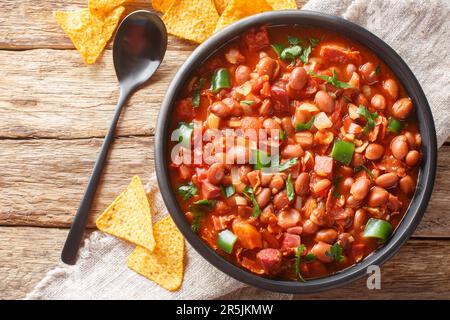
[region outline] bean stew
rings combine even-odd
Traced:
[[[421,140],[413,104],[394,74],[378,56],[360,44],[329,30],[299,26],[262,27],[249,30],[210,57],[186,84],[176,103],[172,124],[170,176],[172,185],[182,209],[193,230],[217,253],[242,268],[265,277],[296,281],[329,275],[359,262],[389,239],[405,213],[415,191],[421,156],[420,150]]]

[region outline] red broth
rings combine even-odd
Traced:
[[[172,129],[183,127],[184,155],[209,154],[198,163],[180,163],[180,157],[173,158],[170,167],[172,185],[186,218],[205,243],[226,259],[251,272],[270,278],[297,280],[326,276],[357,263],[387,241],[407,210],[415,189],[417,180],[421,141],[413,105],[396,77],[377,55],[358,43],[338,34],[318,28],[285,26],[250,30],[208,59],[185,86],[176,103]],[[225,141],[225,129],[233,129],[231,149],[204,145],[195,151],[185,143],[197,141],[206,133],[218,133],[217,141]],[[269,164],[254,163],[255,149],[262,150],[262,144],[279,146],[279,151]],[[269,135],[267,141],[255,140],[252,147],[243,132],[248,129],[263,130]],[[190,125],[195,119],[201,124],[195,131]],[[172,148],[181,143],[171,141]],[[244,163],[236,163],[241,155]],[[233,161],[225,161],[227,154]]]

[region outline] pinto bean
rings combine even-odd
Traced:
[[[333,244],[336,240],[338,236],[338,232],[334,229],[330,228],[326,228],[328,229],[323,229],[319,230],[316,234],[315,240],[316,242],[320,242],[321,241],[329,244]]]
[[[355,231],[360,231],[367,221],[367,215],[365,210],[363,209],[358,209],[355,213],[353,224],[353,227]]]
[[[286,190],[283,190],[283,191],[276,194],[273,199],[273,203],[276,209],[280,210],[289,205],[290,203],[290,201],[287,196]]]
[[[381,187],[386,189],[394,187],[398,182],[399,180],[399,178],[396,173],[391,173],[393,172],[389,173],[386,173],[379,176],[375,181],[376,184]]]
[[[223,164],[219,163],[213,163],[209,168],[207,172],[207,180],[213,184],[217,184],[216,185],[220,183],[224,177],[225,173],[225,167]]]
[[[328,113],[330,113],[334,111],[335,102],[333,97],[329,94],[326,92],[321,90],[316,93],[314,101],[321,111]]]
[[[319,228],[319,226],[318,226],[310,220],[308,218],[303,224],[303,229],[302,233],[312,235],[310,234],[314,234]]]
[[[250,80],[251,76],[251,69],[247,66],[243,65],[240,65],[236,68],[235,73],[235,80],[238,85],[241,85],[247,81]]]
[[[390,146],[392,154],[395,158],[399,160],[403,160],[406,156],[409,150],[408,146],[407,139],[404,135],[399,135],[393,139]]]
[[[400,179],[399,186],[402,193],[406,195],[410,195],[414,193],[415,185],[413,178],[410,176],[408,175]]]
[[[362,200],[358,200],[354,198],[355,197],[351,195],[347,198],[346,203],[347,207],[354,208],[359,207],[362,202]]]
[[[289,80],[288,85],[288,86],[294,90],[301,90],[306,85],[307,79],[307,75],[306,70],[302,67],[297,67],[292,70]]]
[[[246,184],[250,183],[249,182],[247,175],[249,173],[252,171],[253,171],[253,169],[252,167],[247,165],[244,165],[239,167],[239,177],[240,181]]]
[[[283,149],[281,153],[282,157],[286,159],[297,158],[303,155],[305,153],[304,152],[301,146],[297,144],[293,144],[289,145],[286,145]]]
[[[281,128],[280,124],[271,118],[268,118],[264,120],[263,124],[263,128],[266,129],[269,135],[272,136],[272,130],[278,130],[278,135],[281,129]]]
[[[416,150],[412,150],[411,152],[410,150],[406,156],[405,161],[408,166],[412,167],[416,166],[419,163],[420,159],[420,153]]]
[[[365,161],[364,155],[360,153],[357,153],[355,152],[352,159],[352,164],[354,167],[358,167],[359,166],[364,165]]]
[[[397,100],[392,107],[392,112],[393,116],[399,119],[407,119],[411,113],[413,108],[413,104],[411,99],[409,98],[404,98]]]
[[[286,229],[296,226],[297,224],[300,220],[301,216],[299,211],[293,208],[288,208],[281,211],[278,216],[278,225],[283,228]]]
[[[366,197],[369,192],[370,184],[371,184],[369,179],[365,177],[360,177],[355,181],[351,187],[350,192],[355,200],[362,200]]]
[[[350,245],[355,241],[353,237],[350,233],[342,233],[340,234],[339,234],[337,243],[341,246],[344,251],[348,251],[350,249]]]
[[[313,188],[313,192],[317,194],[325,190],[330,187],[332,183],[331,182],[329,179],[322,179],[318,181],[314,184]]]
[[[269,80],[273,78],[278,67],[278,63],[273,59],[267,56],[262,58],[261,59],[256,66],[256,72],[261,76],[265,75],[269,76]]]
[[[285,182],[281,174],[275,174],[270,182],[269,186],[273,191],[273,189],[280,190],[284,187],[285,183]]]
[[[304,172],[302,172],[297,178],[295,182],[294,187],[296,194],[300,196],[304,196],[307,195],[309,188],[310,177],[308,173]]]
[[[341,181],[338,186],[339,192],[342,194],[346,194],[350,192],[352,186],[355,181],[352,177],[347,177]]]
[[[220,118],[226,118],[230,116],[231,114],[231,110],[226,104],[221,101],[217,101],[219,102],[214,102],[210,107],[210,111]]]
[[[396,81],[392,79],[387,79],[383,84],[383,88],[388,94],[392,99],[396,99],[398,95],[398,85]]]
[[[312,247],[311,252],[312,253],[316,256],[318,260],[325,263],[329,263],[333,261],[332,257],[329,254],[329,253],[331,246],[330,244],[323,242],[318,242]]]
[[[383,156],[384,152],[384,147],[381,145],[376,143],[372,143],[368,145],[365,151],[365,157],[370,160],[374,161],[379,159]]]
[[[262,208],[266,207],[270,200],[271,194],[270,188],[263,188],[260,193],[256,196],[256,198],[258,205]]]
[[[368,62],[361,66],[360,65],[359,71],[362,77],[369,85],[374,83],[378,81],[378,76],[376,73],[376,68],[374,64],[370,62]]]
[[[378,187],[376,186],[371,189],[368,200],[368,205],[371,207],[378,207],[384,205],[388,200],[389,194],[384,188]]]
[[[372,98],[371,100],[371,104],[375,109],[380,110],[384,110],[386,107],[386,101],[383,95],[379,94],[375,94]]]
[[[281,124],[283,129],[288,136],[294,135],[295,134],[295,130],[292,124],[292,121],[290,117],[285,117],[281,119]]]
[[[314,223],[319,226],[331,226],[334,222],[332,218],[327,215],[329,214],[326,213],[324,208],[318,207],[311,212],[310,220]]]

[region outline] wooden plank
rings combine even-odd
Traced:
[[[12,138],[43,137],[71,139],[78,138],[101,137],[105,135],[114,111],[119,93],[119,89],[113,67],[111,51],[107,51],[96,65],[85,65],[75,50],[60,50],[40,49],[23,51],[0,51],[0,64],[2,68],[2,77],[0,77],[0,137]],[[123,113],[117,130],[117,135],[153,135],[157,116],[167,88],[176,71],[189,55],[189,51],[178,51],[170,49],[166,54],[165,60],[149,84],[134,94]]]
[[[62,226],[69,226],[84,191],[98,151],[103,139],[61,140],[44,139],[32,140],[0,140],[0,171],[2,175],[0,182],[0,187],[2,194],[0,201],[0,224],[15,225]],[[111,151],[108,163],[104,170],[93,206],[89,226],[93,228],[96,215],[101,213],[126,186],[134,175],[139,175],[143,181],[147,181],[154,170],[153,157],[153,137],[116,138]]]
[[[23,50],[41,48],[66,49],[74,49],[73,44],[55,21],[52,14],[53,11],[65,11],[76,10],[87,6],[87,0],[69,0],[55,1],[35,0],[31,2],[26,0],[4,0],[0,2],[0,12],[9,12],[0,18],[0,49],[13,50]],[[143,9],[153,11],[150,0],[135,0],[126,2],[124,17],[130,12]],[[169,39],[169,45],[173,48],[179,50],[192,50],[197,46],[193,43],[170,36]],[[110,42],[107,48],[111,48]]]
[[[411,240],[400,250],[399,254],[382,267],[381,290],[369,291],[366,287],[366,279],[362,279],[345,287],[327,292],[311,295],[299,296],[295,298],[306,299],[334,298],[341,299],[362,299],[366,298],[389,299],[416,299],[423,298],[450,299],[450,240]],[[56,265],[59,261],[60,252],[68,230],[49,228],[19,227],[0,227],[0,280],[0,299],[15,299],[24,297],[46,273]]]
[[[24,225],[65,227],[69,226],[83,193],[102,139],[60,140],[50,139],[8,140],[0,140],[0,171],[2,175],[0,186],[2,193],[0,200],[0,225]],[[93,209],[89,226],[94,227],[93,220],[121,191],[134,174],[140,174],[145,182],[154,169],[153,158],[153,137],[124,137],[117,140],[114,144]],[[450,191],[450,146],[444,146],[439,154],[438,174],[434,193],[428,209],[415,235],[425,237],[450,237],[450,216],[445,213],[450,206],[450,199],[447,195]]]
[[[63,0],[57,1],[35,0],[31,2],[26,0],[2,0],[0,3],[0,12],[8,12],[0,18],[0,49],[19,50],[40,48],[73,49],[73,45],[52,17],[52,12],[59,10],[74,10],[86,7],[87,0]],[[129,13],[135,10],[142,9],[153,11],[150,0],[135,0],[125,3],[126,10],[124,16]],[[170,36],[169,39],[169,45],[173,48],[179,50],[186,50],[190,51],[194,49],[196,45],[190,42]],[[300,8],[308,1],[302,0],[296,0]]]

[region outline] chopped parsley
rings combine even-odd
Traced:
[[[290,201],[294,200],[295,195],[293,181],[292,183],[292,178],[291,174],[289,174],[286,181],[286,187],[287,197]]]
[[[203,218],[205,211],[209,211],[215,207],[217,202],[215,201],[217,200],[207,200],[203,199],[205,200],[199,200],[190,205],[189,209],[193,214],[194,215],[193,220],[191,226],[191,230],[196,233],[200,229],[201,221]]]
[[[300,55],[300,59],[305,65],[308,64],[309,58],[310,53],[311,55],[312,50],[312,46],[306,46],[308,47],[304,48],[303,53]]]
[[[359,173],[362,169],[363,171],[364,169],[369,176],[372,183],[373,181],[374,176],[370,169],[365,166],[366,165],[360,165],[362,166],[358,166],[354,168],[354,172],[357,173]]]
[[[221,186],[221,191],[225,198],[228,198],[232,196],[235,192],[235,187],[232,185],[228,186]]]
[[[357,113],[362,116],[368,121],[363,129],[363,133],[365,134],[368,134],[375,126],[375,120],[378,116],[378,113],[376,112],[372,113],[368,111],[368,110],[364,105],[360,105],[357,110]]]
[[[188,183],[179,187],[178,190],[179,195],[181,196],[184,201],[188,200],[197,194],[198,190],[196,186],[191,182]]]
[[[178,127],[178,142],[182,144],[183,147],[189,149],[190,147],[191,137],[194,130],[194,126],[193,123],[189,123],[181,122]]]
[[[305,249],[305,245],[301,244],[300,244],[297,249],[297,251],[295,257],[295,273],[299,279],[300,280],[304,282],[305,280],[301,274],[300,268],[300,264],[301,256]]]
[[[304,258],[306,262],[311,262],[315,261],[317,257],[312,253],[308,253]]]
[[[248,186],[246,186],[243,191],[244,195],[252,202],[253,206],[253,216],[255,217],[259,217],[261,213],[261,210],[259,206],[255,196],[252,188]]]
[[[379,64],[376,66],[375,73],[377,75],[379,75],[381,71],[381,68]]]
[[[321,79],[330,84],[336,87],[345,89],[346,88],[350,88],[351,86],[349,83],[340,81],[337,79],[337,75],[336,70],[333,70],[332,74],[334,75],[330,76],[324,75],[319,75],[311,71],[307,72],[312,76]]]
[[[325,254],[328,256],[334,261],[340,263],[344,261],[345,257],[342,253],[343,252],[342,248],[339,244],[335,243],[330,248],[330,250]]]
[[[194,107],[195,108],[199,107],[200,103],[200,99],[201,89],[204,85],[206,81],[206,79],[201,77],[195,87],[192,103]]]
[[[240,105],[252,106],[255,102],[251,100],[242,100],[241,102],[240,100]]]
[[[313,116],[308,122],[304,123],[296,124],[295,128],[297,132],[298,131],[301,131],[310,130],[314,122],[315,118],[315,116]]]
[[[340,195],[338,188],[340,182],[342,178],[341,176],[335,176],[332,181],[333,185],[333,196],[337,198],[338,197],[340,197],[341,193]]]

